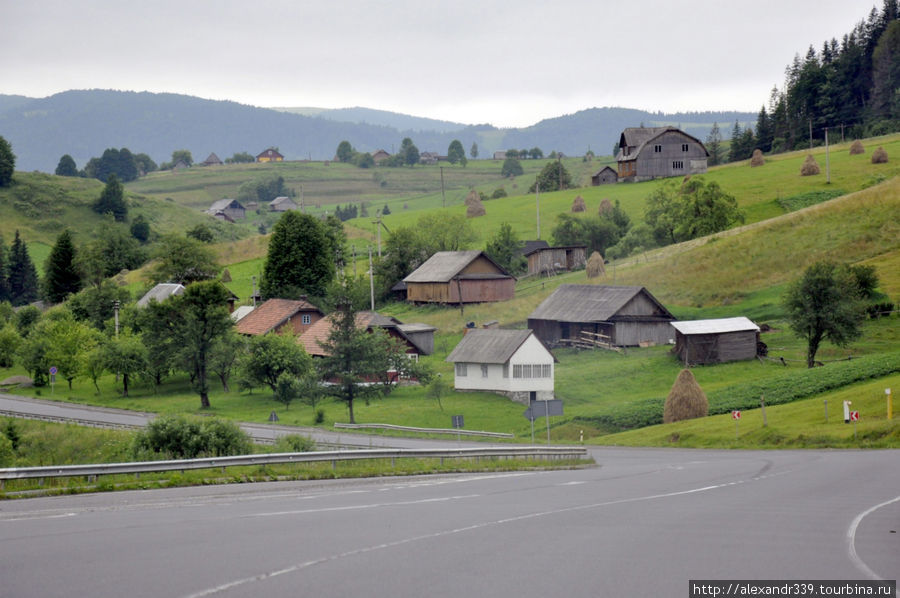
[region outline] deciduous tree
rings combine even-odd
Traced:
[[[118,223],[126,221],[128,208],[124,198],[124,189],[115,174],[110,174],[106,182],[104,189],[99,197],[93,204],[93,210],[100,214],[110,213]]]
[[[5,187],[11,184],[14,171],[16,158],[8,141],[0,135],[0,187]]]
[[[314,296],[323,296],[328,283],[334,276],[335,271],[333,249],[323,225],[313,216],[295,211],[284,212],[275,225],[269,244],[261,286],[262,295],[266,298],[295,298],[305,293]]]
[[[54,173],[58,176],[77,177],[79,173],[75,161],[69,154],[66,154],[61,157]]]

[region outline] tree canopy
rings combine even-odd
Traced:
[[[335,261],[334,248],[324,227],[316,217],[296,211],[288,211],[281,216],[274,227],[270,240],[261,283],[261,292],[264,298],[296,298],[303,294],[320,297],[324,295],[326,286],[335,275]]]
[[[8,269],[8,278],[9,300],[15,306],[21,306],[36,301],[38,297],[38,279],[37,272],[28,252],[26,244],[20,237],[19,231],[15,230],[15,237],[10,250]]]
[[[448,161],[452,164],[460,163],[464,166],[468,163],[462,143],[458,140],[454,139],[450,144],[448,148]]]
[[[14,171],[16,158],[8,141],[0,135],[0,187],[10,186]]]
[[[560,160],[556,160],[546,164],[536,178],[535,181],[529,188],[530,193],[539,190],[543,192],[557,191],[566,189],[572,186],[571,176]]]
[[[124,222],[127,217],[128,208],[124,198],[124,189],[118,178],[115,174],[109,174],[106,180],[106,184],[98,199],[93,203],[93,210],[100,214],[111,213],[117,222]]]
[[[76,163],[70,154],[66,154],[61,157],[54,173],[58,176],[63,176],[76,177],[79,175]]]
[[[508,272],[513,275],[522,274],[527,268],[527,260],[521,252],[523,245],[508,222],[504,222],[487,244],[485,248],[485,253]]]
[[[694,177],[682,183],[670,182],[659,187],[647,198],[647,209],[645,215],[645,223],[652,229],[656,243],[660,246],[683,241],[718,232],[744,220],[744,216],[738,207],[736,198],[722,190],[716,181],[707,183],[700,177]]]
[[[61,303],[68,295],[77,293],[82,287],[81,277],[77,267],[76,258],[76,251],[70,231],[66,228],[58,237],[44,265],[45,273],[43,281],[43,295],[50,303]]]

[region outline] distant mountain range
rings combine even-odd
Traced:
[[[396,150],[404,137],[411,137],[419,150],[445,153],[451,141],[459,138],[467,152],[474,142],[478,144],[480,158],[490,157],[495,150],[539,147],[547,154],[554,150],[570,155],[581,155],[590,149],[597,155],[610,154],[624,127],[674,125],[705,141],[713,122],[718,123],[723,137],[728,137],[736,120],[744,127],[755,123],[756,114],[743,112],[654,113],[622,108],[593,108],[542,121],[527,128],[500,129],[488,124],[468,125],[364,108],[325,109],[313,108],[260,108],[227,101],[208,100],[186,95],[102,90],[69,91],[38,99],[0,94],[0,134],[10,142],[17,159],[16,170],[53,172],[61,156],[69,153],[81,169],[91,157],[99,157],[105,149],[126,147],[134,153],[146,153],[158,162],[170,160],[173,150],[188,149],[198,163],[214,151],[222,160],[238,152],[257,154],[270,147],[277,147],[287,160],[331,160],[340,141],[347,140],[359,151]]]

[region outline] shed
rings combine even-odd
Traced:
[[[644,181],[662,177],[683,176],[689,174],[701,174],[706,172],[709,154],[702,142],[696,138],[674,127],[634,127],[625,129],[620,137],[618,153],[616,157],[618,168],[617,179],[627,181]]]
[[[586,246],[582,245],[575,246],[537,247],[524,254],[528,261],[528,274],[554,274],[561,271],[570,271],[585,267],[586,259]]]
[[[503,301],[511,299],[514,295],[515,279],[481,250],[437,252],[418,268],[403,280],[407,286],[407,301],[427,303],[473,303]]]
[[[610,166],[606,166],[591,177],[592,186],[598,186],[604,184],[613,184],[618,182],[618,172]]]
[[[235,199],[226,198],[215,201],[205,213],[215,216],[220,213],[225,215],[233,221],[245,218],[246,209],[242,204]]]
[[[298,209],[299,206],[291,199],[286,196],[280,196],[269,202],[268,206],[270,211],[279,212],[284,212]]]
[[[732,318],[671,322],[670,324],[675,330],[675,347],[674,351],[685,364],[711,364],[756,358],[760,328],[746,317],[734,317]]]
[[[238,321],[235,328],[238,333],[249,335],[262,335],[272,332],[278,333],[288,326],[294,334],[302,334],[325,315],[320,309],[303,298],[299,300],[279,299],[269,299],[257,307]]]
[[[676,319],[646,288],[638,286],[613,286],[564,284],[560,286],[528,316],[528,325],[543,342],[552,348],[582,338],[582,332],[607,338],[609,343],[616,346],[636,346],[646,344],[664,344],[669,342],[673,335],[670,323]]]
[[[535,335],[531,330],[479,329],[470,329],[445,360],[454,364],[454,389],[459,390],[485,391],[498,393],[518,402],[528,405],[532,400],[550,400],[554,398],[554,374],[556,359],[549,350]]]
[[[185,289],[183,285],[176,283],[161,283],[156,285],[140,298],[135,305],[138,307],[147,307],[151,301],[162,302],[170,297],[180,295],[184,293]]]

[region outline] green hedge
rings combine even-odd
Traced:
[[[866,356],[848,361],[832,363],[824,367],[802,370],[792,370],[755,382],[748,382],[708,393],[710,415],[729,413],[733,410],[744,410],[758,408],[760,396],[765,396],[766,405],[775,405],[789,403],[866,380],[880,378],[900,371],[900,351],[882,354]],[[665,397],[634,401],[619,405],[594,415],[578,417],[574,421],[585,421],[610,433],[662,423],[663,410]]]

